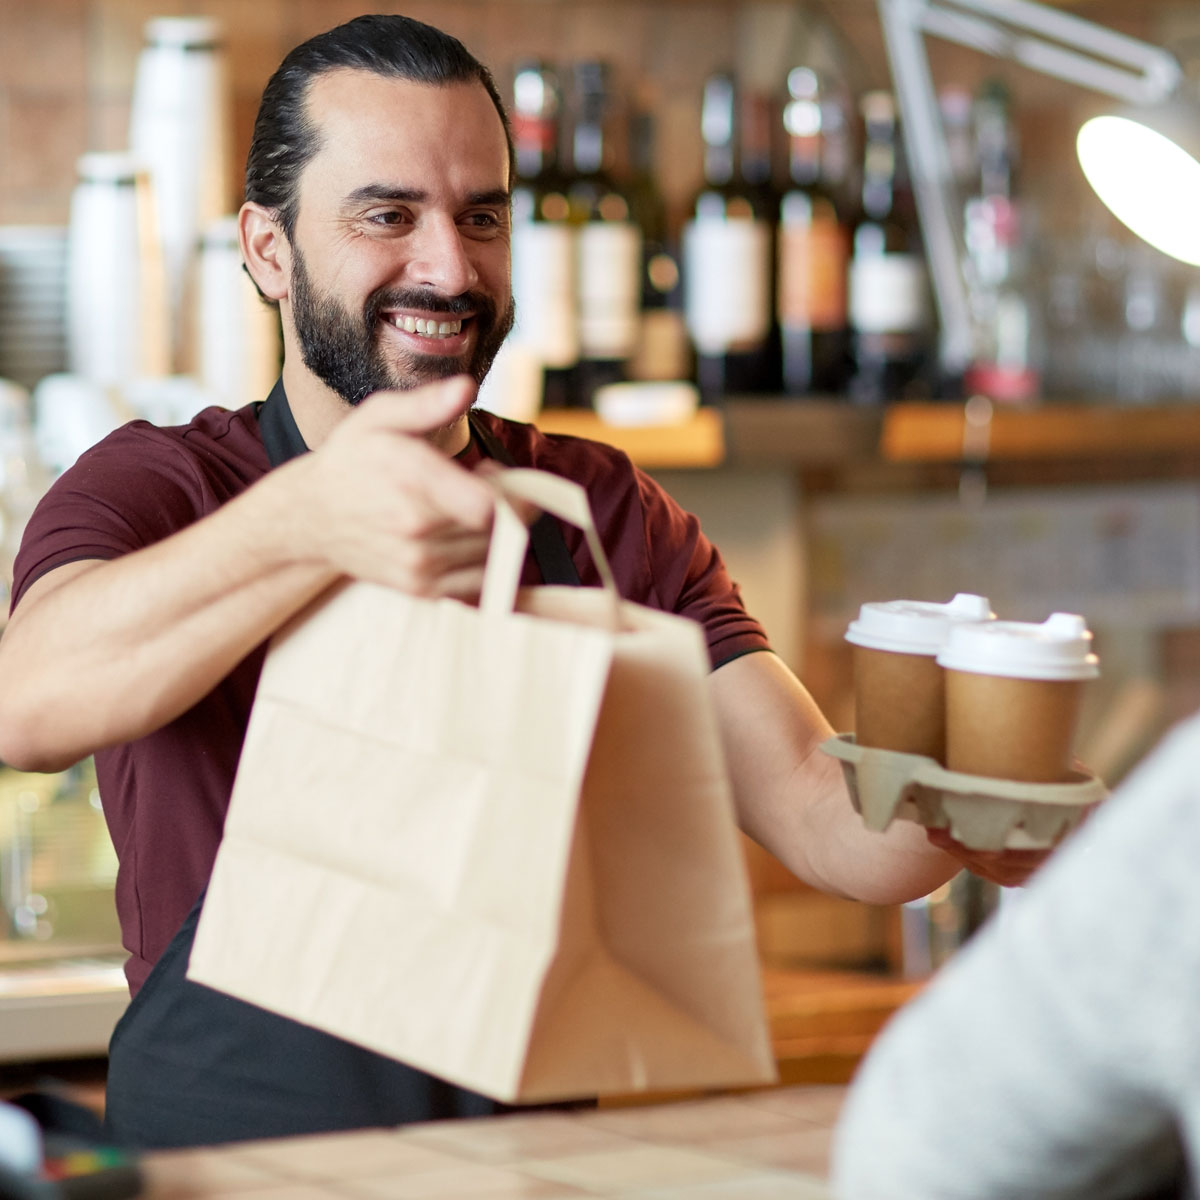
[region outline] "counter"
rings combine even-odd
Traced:
[[[831,1134],[845,1093],[841,1087],[796,1087],[749,1092],[663,1105],[514,1115],[239,1144],[219,1148],[155,1153],[146,1157],[147,1197],[224,1198],[314,1200],[351,1197],[414,1200],[580,1200],[584,1197],[640,1200],[831,1200],[826,1182]]]
[[[113,1028],[130,1002],[123,967],[126,955],[119,947],[78,944],[9,942],[0,941],[0,1063],[105,1055]]]

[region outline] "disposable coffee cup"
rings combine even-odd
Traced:
[[[995,621],[987,598],[961,592],[948,603],[899,600],[863,604],[845,636],[853,647],[856,741],[859,745],[931,757],[943,764],[945,760],[945,707],[944,672],[936,659],[952,628],[958,624]]]
[[[952,771],[1031,783],[1056,783],[1071,780],[1074,740],[1086,682],[1099,675],[1097,656],[1092,651],[1092,635],[1081,615],[1056,612],[1043,623],[1003,622],[954,627],[937,659],[945,671],[946,703],[946,766]]]

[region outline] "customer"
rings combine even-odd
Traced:
[[[198,1143],[494,1111],[487,1100],[185,980],[186,958],[218,843],[267,638],[316,596],[347,575],[429,596],[477,598],[493,508],[485,471],[513,462],[570,476],[585,486],[621,591],[629,599],[696,619],[704,629],[713,664],[712,687],[742,826],[816,887],[881,903],[926,894],[968,861],[994,873],[1028,872],[1026,859],[951,857],[909,824],[882,837],[865,831],[849,804],[837,763],[817,750],[831,730],[805,690],[774,654],[698,523],[617,450],[467,411],[513,319],[509,272],[512,143],[491,75],[452,37],[402,16],[361,17],[295,48],[266,86],[250,149],[240,227],[243,258],[261,293],[280,306],[285,350],[282,377],[267,401],[233,412],[207,408],[185,427],[162,430],[137,421],[104,440],[59,479],[30,522],[15,570],[13,615],[0,646],[0,758],[23,769],[55,770],[94,752],[107,819],[121,863],[116,892],[134,1001],[112,1040],[107,1111],[115,1134],[144,1146]],[[581,536],[544,517],[535,527],[525,582],[597,582]],[[354,798],[331,797],[330,820]]]
[[[1200,719],[1197,715],[1174,731],[1019,897],[947,964],[926,990],[895,1017],[871,1049],[850,1091],[835,1140],[834,1179],[839,1200],[1111,1200],[1197,1194],[1194,1174],[1200,1151],[1200,1053],[1196,1005],[1200,970]]]

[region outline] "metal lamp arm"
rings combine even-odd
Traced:
[[[1131,103],[1151,104],[1169,97],[1181,84],[1182,72],[1177,60],[1166,50],[1028,0],[877,0],[910,162],[912,178],[942,331],[941,359],[945,370],[957,374],[975,357],[977,336],[970,303],[971,268],[963,250],[962,201],[950,169],[949,153],[923,39],[927,33]],[[1038,36],[1017,35],[1012,30],[1022,30]]]

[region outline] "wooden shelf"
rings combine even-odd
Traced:
[[[792,400],[764,398],[730,398],[720,408],[702,407],[686,424],[636,427],[608,425],[586,410],[546,410],[536,421],[543,430],[597,439],[621,448],[645,469],[783,466],[804,468],[872,463],[1039,462],[1121,461],[1200,456],[1200,405],[1124,408],[1102,404],[1046,404],[1038,408],[1008,409],[997,406],[983,419],[968,424],[965,405],[957,403],[899,403],[878,409],[860,408],[838,399]]]
[[[647,469],[664,468],[712,468],[720,465],[726,457],[724,427],[719,413],[713,409],[701,407],[687,423],[647,426],[623,426],[605,423],[591,410],[547,409],[540,414],[535,424],[545,432],[567,434],[605,442],[624,451],[640,466]]]
[[[884,410],[879,450],[884,460],[896,462],[960,461],[967,457],[986,460],[1122,458],[1200,453],[1200,407],[1119,408],[1110,406],[1050,404],[1032,409],[993,408],[989,419],[969,427],[963,404],[898,404]]]

